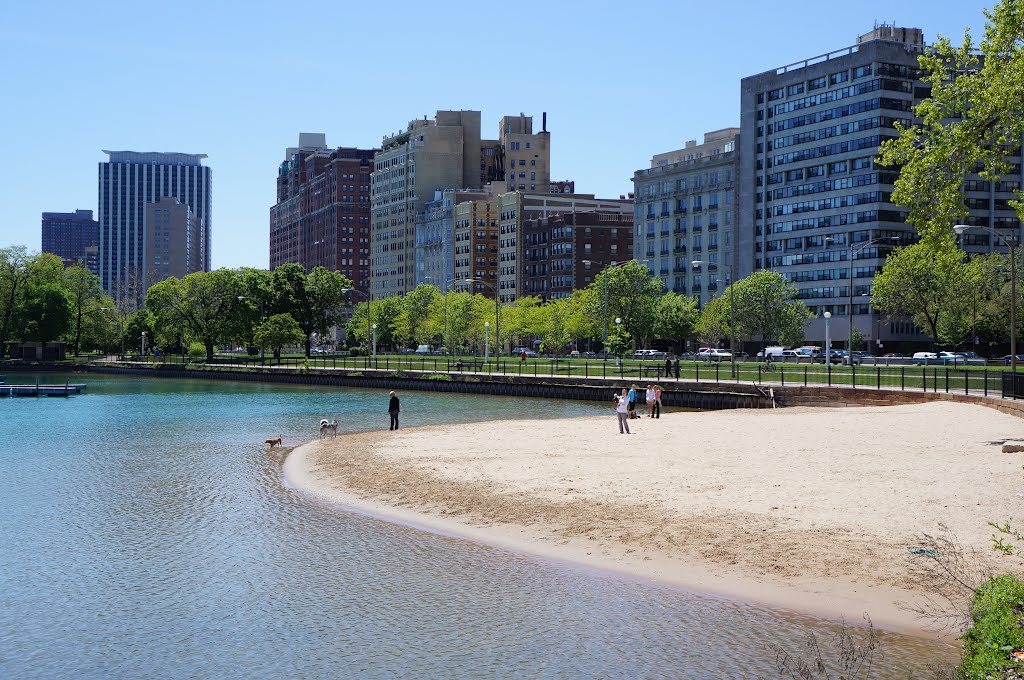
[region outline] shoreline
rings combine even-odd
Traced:
[[[950,409],[977,409],[969,422],[979,428],[1024,436],[1019,420],[981,407],[931,404],[842,410],[840,414],[798,408],[777,412],[711,412],[666,414],[660,421],[638,421],[629,448],[619,451],[612,418],[596,417],[550,421],[507,421],[412,428],[395,435],[379,431],[345,434],[335,440],[315,440],[290,451],[283,464],[283,475],[291,486],[328,502],[381,519],[518,552],[707,594],[857,624],[866,612],[877,628],[951,643],[956,637],[924,631],[921,622],[895,604],[919,596],[894,558],[914,543],[903,526],[894,535],[872,530],[877,517],[844,512],[845,497],[832,508],[818,508],[823,484],[826,500],[833,494],[828,484],[864,473],[857,465],[822,481],[812,462],[822,450],[815,446],[787,453],[804,463],[774,474],[782,483],[770,485],[764,459],[792,445],[792,423],[857,418],[851,432],[863,440],[864,424],[882,418],[923,419],[914,435],[930,434],[942,448],[958,449],[936,422],[950,423]],[[998,448],[969,431],[962,440],[1002,463],[996,477],[1014,468],[1020,482],[1020,455],[990,453]],[[774,449],[737,452],[732,448],[764,433],[770,424],[783,439]],[[827,466],[869,457],[868,468],[879,462],[868,453],[840,453],[827,457]],[[787,494],[768,491],[801,474],[805,479]],[[946,466],[932,466],[933,476],[955,477]],[[845,446],[843,427],[825,427]],[[954,530],[973,526],[973,517],[952,523]],[[792,502],[782,517],[770,503]],[[876,484],[890,501],[894,497],[890,485]],[[979,537],[974,531],[963,543],[975,547]],[[575,440],[581,450],[566,451],[565,441]],[[984,517],[977,520],[978,530],[987,536]],[[912,479],[911,488],[933,480]],[[934,524],[917,527],[917,531],[934,531]],[[860,510],[874,508],[866,497]],[[933,442],[923,454],[935,454]],[[953,500],[940,490],[941,501]]]

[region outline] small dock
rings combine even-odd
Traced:
[[[0,397],[31,396],[35,397],[46,396],[67,397],[80,393],[86,389],[86,384],[75,384],[69,383],[54,385],[37,384],[31,385],[11,385],[0,383]]]

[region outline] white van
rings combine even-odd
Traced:
[[[914,365],[926,365],[930,363],[938,363],[938,354],[934,352],[926,352],[916,352],[913,354],[911,363]]]

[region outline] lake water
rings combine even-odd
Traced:
[[[262,440],[281,433],[287,445],[313,438],[320,417],[337,417],[343,430],[386,425],[386,392],[378,391],[78,374],[71,381],[88,383],[88,392],[74,398],[0,398],[0,678],[548,677],[743,678],[776,676],[772,643],[798,650],[809,631],[828,637],[836,626],[832,622],[627,578],[426,532],[329,505],[283,485],[280,456],[267,454]],[[410,392],[403,394],[403,425],[542,414],[553,417],[609,412],[600,405],[504,398]],[[945,645],[885,634],[882,677],[906,677],[901,671],[957,655]],[[34,382],[35,376],[13,373],[8,382]],[[43,382],[63,382],[67,376],[42,375]]]

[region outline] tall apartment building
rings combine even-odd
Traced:
[[[808,326],[808,338],[824,338],[823,311],[832,311],[832,335],[846,338],[851,286],[853,295],[853,325],[871,341],[923,341],[928,339],[908,321],[880,319],[869,304],[872,280],[895,245],[905,245],[916,240],[916,230],[905,222],[908,211],[890,202],[896,171],[873,164],[881,141],[897,136],[893,124],[912,121],[914,105],[929,94],[928,86],[919,79],[918,58],[925,46],[921,30],[883,25],[858,38],[857,45],[742,79],[741,90],[741,122],[740,223],[746,226],[740,246],[748,267],[777,269],[798,286],[800,298],[820,317]],[[1023,181],[1019,155],[1011,159],[1015,170],[996,185],[973,175],[964,185],[972,222],[1019,235],[1020,224],[1008,204]],[[994,247],[985,233],[967,239],[967,250],[986,250]],[[852,282],[850,278],[850,252],[855,253]],[[880,244],[860,247],[874,239],[882,239]]]
[[[370,177],[376,151],[344,147],[333,149],[326,147],[326,136],[322,133],[300,133],[298,147],[287,148],[285,159],[278,168],[277,189],[277,203],[270,208],[270,269],[286,262],[300,263],[308,270],[320,266],[342,273],[351,280],[356,289],[368,293],[370,280],[370,205]]]
[[[498,293],[501,302],[511,302],[523,294],[520,288],[521,281],[519,268],[523,255],[522,228],[526,220],[552,217],[556,215],[589,211],[633,214],[633,200],[622,197],[618,199],[600,199],[591,194],[558,194],[522,192],[517,191],[501,194],[498,198],[498,261]],[[630,232],[629,256],[609,257],[609,261],[614,260],[625,261],[633,257],[632,232]],[[596,262],[604,262],[597,257]]]
[[[701,145],[692,139],[681,149],[653,156],[649,168],[634,173],[635,215],[634,253],[637,259],[647,260],[649,269],[661,278],[668,290],[698,298],[704,304],[727,285],[731,275],[741,278],[751,271],[738,265],[738,197],[740,128],[726,128],[705,134]],[[694,260],[704,264],[693,267]]]
[[[594,281],[595,275],[608,265],[633,260],[633,215],[629,212],[586,211],[563,213],[526,220],[522,226],[518,289],[521,296],[536,296],[547,300],[570,297],[574,290],[584,288]]]
[[[155,202],[146,204],[145,209],[145,218],[146,228],[143,253],[142,286],[145,291],[155,283],[171,277],[181,278],[190,272],[190,257],[193,247],[192,238],[194,234],[192,210],[189,206],[172,197],[162,197]]]
[[[72,213],[48,212],[42,213],[41,233],[42,252],[51,253],[61,258],[66,267],[81,262],[85,262],[92,272],[97,274],[96,248],[99,242],[99,223],[93,219],[93,210],[76,210]]]
[[[188,255],[187,272],[209,271],[211,251],[212,169],[202,164],[205,154],[166,153],[122,151],[104,151],[110,158],[98,164],[99,263],[98,272],[103,288],[119,301],[127,296],[140,303],[145,290],[142,285],[146,231],[146,206],[164,197],[171,197],[190,207],[192,214],[190,241],[192,245]]]
[[[435,192],[450,189],[480,192],[487,184],[547,192],[550,179],[550,144],[547,129],[532,133],[532,117],[521,115],[501,118],[497,140],[481,139],[481,117],[479,111],[437,111],[434,119],[411,120],[404,131],[384,138],[381,152],[377,154],[371,179],[372,195],[371,227],[372,291],[377,297],[403,294],[416,285],[416,215],[425,215],[426,205],[434,200]]]
[[[453,268],[455,284],[454,288],[460,290],[474,290],[492,299],[497,291],[498,251],[498,200],[494,198],[480,198],[455,204],[453,211],[454,236],[453,241],[454,261]],[[458,282],[464,282],[470,278],[478,280],[486,284],[478,287]]]
[[[415,249],[416,285],[431,284],[444,292],[455,277],[454,266],[454,207],[464,202],[488,198],[489,194],[482,192],[471,192],[449,189],[436,191],[434,200],[426,204],[424,210],[415,217]]]

